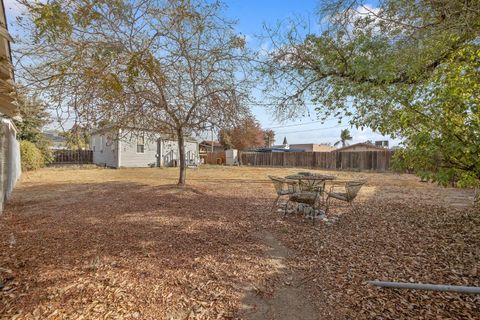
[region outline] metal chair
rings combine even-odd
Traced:
[[[351,207],[355,213],[358,213],[353,203],[359,192],[361,188],[366,182],[365,180],[360,180],[358,181],[348,181],[344,182],[344,192],[336,192],[334,188],[338,187],[338,182],[331,186],[330,190],[327,194],[326,203],[326,208],[325,213],[327,213],[330,206],[330,200],[333,198],[342,201],[347,202]]]
[[[269,176],[275,188],[276,194],[277,192],[277,197],[272,206],[271,210],[273,210],[282,196],[288,196],[293,194],[299,191],[299,186],[297,181],[289,180],[284,178],[273,176]]]

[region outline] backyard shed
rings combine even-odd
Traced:
[[[143,130],[130,130],[103,131],[99,131],[92,134],[90,145],[93,152],[93,163],[99,165],[116,168],[125,167],[170,167],[179,165],[179,153],[178,142],[176,138],[159,133],[154,133]],[[199,161],[199,157],[198,142],[191,138],[185,137],[185,157],[188,165],[197,165]]]

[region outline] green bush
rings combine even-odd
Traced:
[[[50,148],[52,144],[51,142],[46,139],[39,139],[36,143],[35,141],[35,146],[36,146],[42,154],[44,166],[45,165],[53,161],[53,153],[51,149]]]
[[[20,141],[21,161],[22,171],[27,171],[39,169],[45,165],[45,160],[40,149],[37,148],[35,144],[29,141],[23,140]]]

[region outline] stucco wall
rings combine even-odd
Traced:
[[[290,144],[290,149],[302,149],[306,152],[328,152],[336,150],[336,148],[331,146],[318,144]]]

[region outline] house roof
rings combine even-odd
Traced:
[[[385,148],[373,145],[374,144],[366,143],[355,143],[357,144],[349,145],[335,150],[338,151],[342,151],[355,147],[365,147],[373,149],[382,150],[386,150]]]
[[[222,144],[220,142],[216,141],[208,140],[209,141],[205,140],[201,142],[200,145],[203,145],[212,146],[212,142],[214,147],[222,147]]]
[[[19,111],[17,106],[14,103],[14,96],[15,92],[14,81],[13,66],[11,60],[11,55],[10,42],[12,39],[8,32],[4,2],[1,0],[0,11],[0,113],[10,117],[14,117],[18,115]]]
[[[111,133],[118,134],[121,129],[122,131],[122,135],[124,134],[128,135],[137,134],[134,132],[142,132],[146,135],[149,135],[164,140],[176,140],[175,135],[154,130],[130,127],[126,127],[119,129],[119,127],[107,126],[100,129],[95,129],[90,131],[91,135],[96,135],[100,136],[105,135]],[[184,141],[198,143],[198,141],[193,137],[186,135],[184,137]]]
[[[274,146],[273,147],[259,148],[253,151],[258,152],[302,152],[305,150],[301,149],[287,149],[282,147]]]

